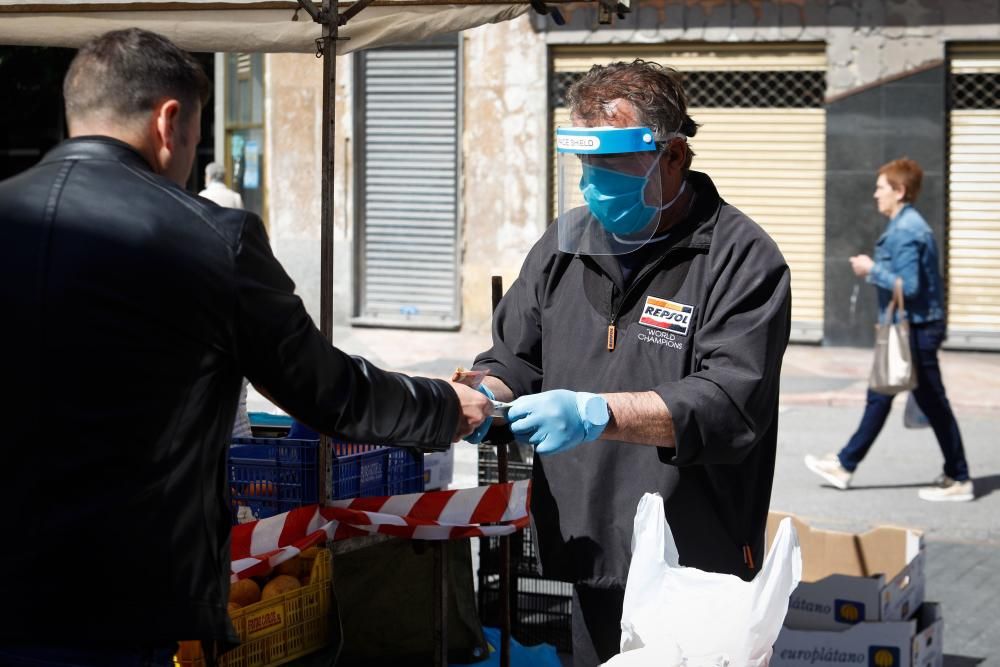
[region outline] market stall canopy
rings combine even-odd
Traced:
[[[323,30],[296,1],[226,0],[180,0],[160,1],[110,0],[83,2],[68,0],[0,0],[0,44],[78,47],[92,38],[110,30],[138,27],[162,34],[189,51],[224,52],[315,52]],[[376,0],[339,29],[338,54],[386,45],[413,42],[486,24],[509,20],[526,12],[530,6],[527,0],[500,2],[489,0],[449,3],[436,0]],[[351,3],[341,3],[340,11],[346,10]]]

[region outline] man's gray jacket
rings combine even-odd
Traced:
[[[55,644],[108,643],[119,647],[161,645],[186,638],[226,643],[236,639],[227,616],[230,526],[226,458],[242,377],[246,377],[292,415],[317,430],[352,440],[447,448],[458,424],[458,398],[446,383],[386,373],[331,346],[313,324],[286,273],[272,255],[261,220],[248,212],[220,208],[155,174],[137,151],[110,138],[90,137],[65,141],[33,168],[0,184],[0,299],[6,395],[3,445],[5,480],[0,486],[5,538],[0,558],[8,601],[0,628],[0,643]]]
[[[557,225],[551,225],[527,256],[520,274],[503,299],[493,321],[493,347],[478,357],[474,367],[488,369],[519,396],[558,388],[601,393],[655,391],[672,414],[677,450],[600,440],[551,457],[535,457],[532,514],[545,576],[599,586],[624,587],[628,571],[633,519],[639,499],[645,492],[660,492],[683,565],[752,578],[761,563],[775,457],[780,366],[790,331],[790,280],[788,267],[774,242],[755,222],[722,200],[708,176],[692,171],[688,178],[696,196],[686,221],[672,230],[663,250],[651,255],[625,288],[617,257],[563,254],[557,247]]]

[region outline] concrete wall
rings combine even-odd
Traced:
[[[322,126],[322,61],[309,54],[269,54],[265,61],[265,137],[268,169],[266,174],[269,232],[274,252],[296,284],[298,294],[302,297],[311,316],[318,324],[320,308],[320,201]],[[352,112],[350,93],[351,55],[338,58],[336,105],[337,138],[334,152],[336,181],[335,202],[335,236],[334,307],[335,322],[342,323],[349,317],[352,253],[350,183],[352,177],[350,155]]]
[[[634,12],[610,26],[598,26],[596,10],[586,5],[563,10],[568,24],[560,28],[544,17],[534,16],[533,23],[549,44],[663,43],[693,41],[724,42],[825,42],[829,62],[828,95],[835,97],[895,75],[920,68],[943,59],[946,40],[996,40],[1000,23],[1000,4],[994,0],[806,0],[642,0]]]
[[[834,344],[865,344],[870,338],[873,298],[862,290],[850,311],[853,281],[845,256],[871,247],[881,224],[870,201],[875,168],[903,152],[923,162],[929,173],[919,205],[943,237],[945,189],[944,56],[948,41],[997,40],[1000,35],[1000,3],[995,0],[828,0],[642,0],[633,14],[611,26],[598,26],[595,10],[585,5],[561,8],[569,24],[557,28],[549,18],[531,14],[510,22],[478,28],[463,33],[464,98],[462,140],[461,284],[464,328],[476,330],[489,325],[489,275],[500,273],[509,287],[525,255],[548,223],[548,47],[563,44],[710,42],[820,42],[826,45],[828,73],[827,337]],[[310,55],[274,55],[267,58],[267,120],[269,209],[273,244],[314,316],[319,314],[319,179],[321,62]],[[351,311],[353,219],[351,206],[352,58],[340,57],[337,90],[335,320],[345,323]]]
[[[939,248],[945,248],[946,198],[946,70],[944,65],[937,65],[920,72],[883,82],[830,102],[827,111],[826,240],[824,343],[834,345],[869,345],[873,343],[877,308],[875,290],[852,273],[848,257],[857,254],[872,254],[874,245],[888,222],[874,206],[873,192],[878,168],[887,162],[905,155],[919,162],[924,170],[923,187],[915,205],[935,232]]]
[[[475,329],[488,326],[491,314],[491,274],[503,275],[505,290],[515,278],[527,251],[544,230],[548,217],[546,167],[548,163],[547,73],[545,44],[532,29],[527,16],[509,22],[468,31],[464,34],[464,126],[462,145],[464,167],[462,192],[463,214],[462,292],[463,300],[463,325]]]

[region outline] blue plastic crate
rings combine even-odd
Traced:
[[[319,503],[317,483],[319,441],[275,438],[234,438],[229,453],[229,480],[235,521],[257,520],[285,512],[300,506]],[[331,446],[328,483],[330,500],[422,492],[424,487],[422,453],[408,449],[340,441],[333,439]]]
[[[237,520],[251,520],[264,518],[285,512],[300,506],[318,503],[317,475],[318,441],[277,438],[234,438],[229,451],[228,474],[233,505]],[[253,516],[249,516],[240,507],[248,507]]]
[[[333,440],[330,458],[329,499],[334,500],[362,497],[395,495],[419,492],[424,490],[423,467],[423,454],[410,449],[390,447]]]

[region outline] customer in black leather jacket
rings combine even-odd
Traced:
[[[183,190],[192,164],[209,83],[191,57],[161,37],[137,29],[106,34],[81,49],[68,73],[64,88],[71,137],[29,170],[0,184],[0,299],[6,394],[0,509],[5,526],[0,558],[5,603],[0,621],[0,664],[17,664],[19,651],[40,649],[91,656],[89,664],[112,664],[106,652],[136,651],[154,664],[167,664],[176,640],[199,639],[222,650],[237,640],[227,616],[230,520],[225,455],[243,375],[299,420],[317,430],[346,438],[443,449],[485,420],[489,403],[480,392],[446,382],[385,372],[330,345],[310,319],[288,276],[272,254],[261,219],[248,212],[222,208]]]

